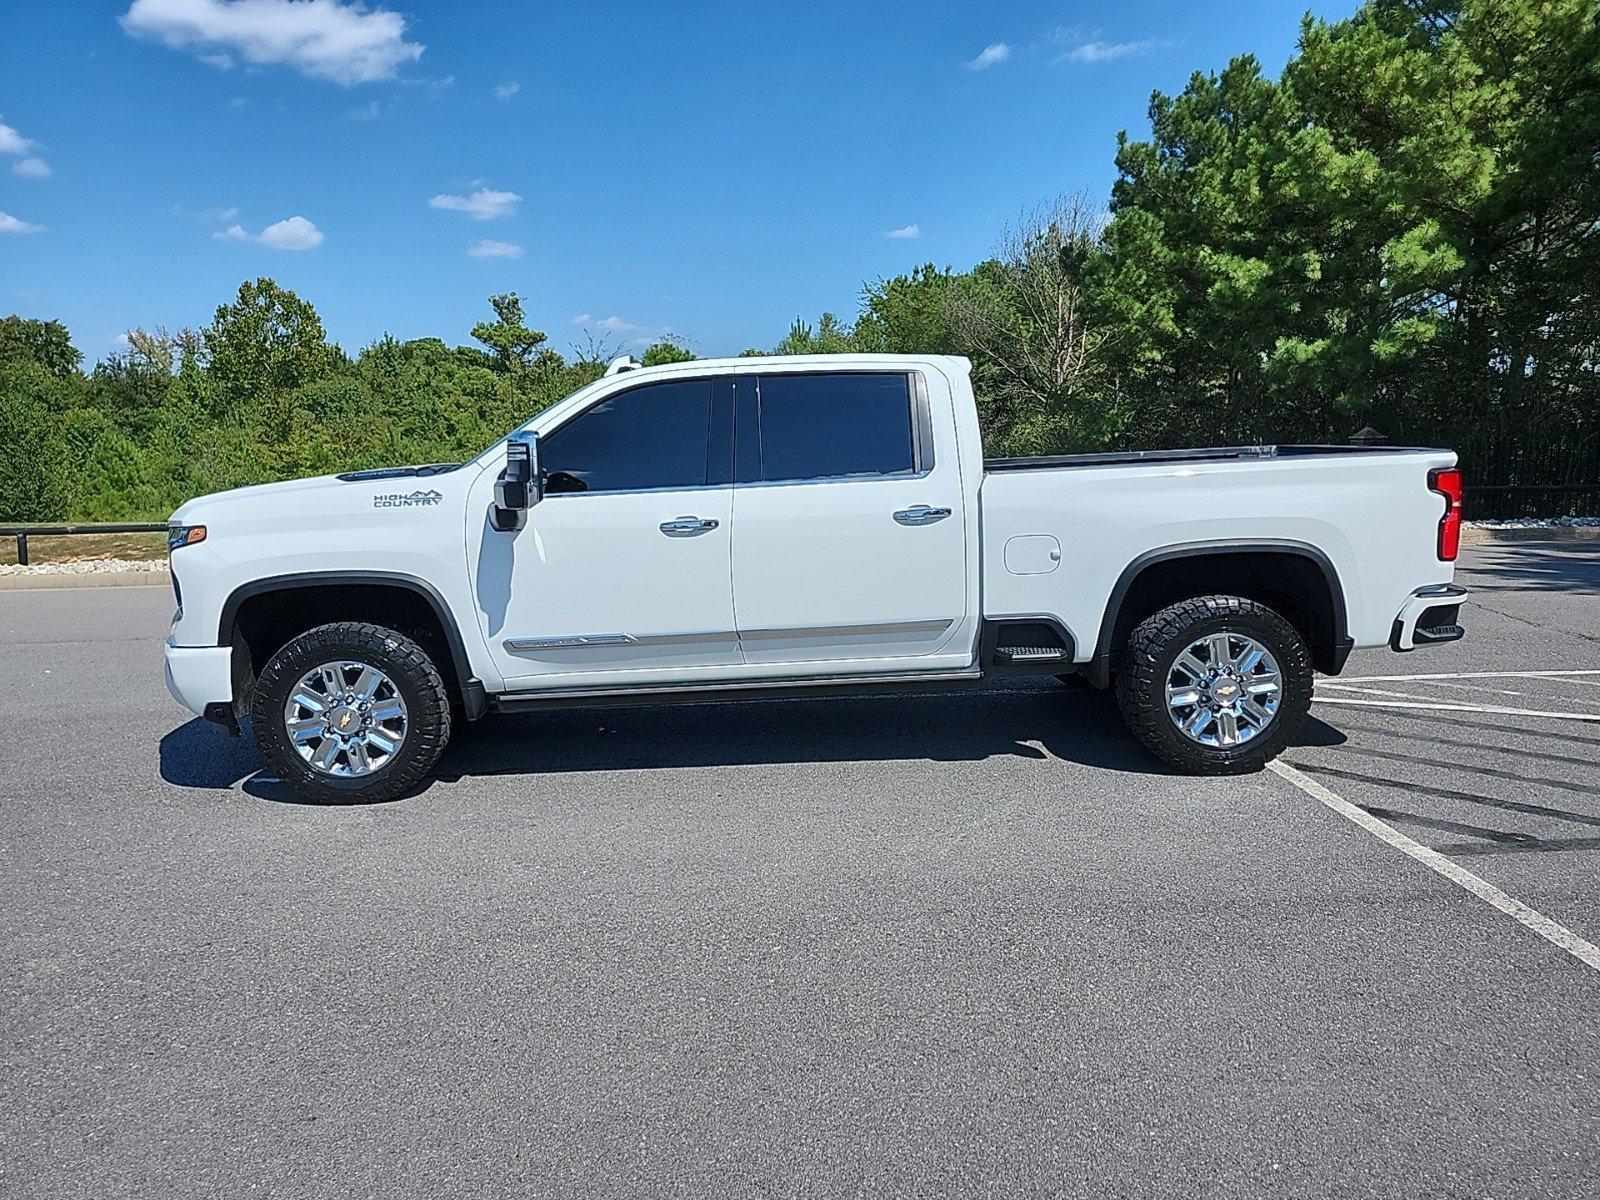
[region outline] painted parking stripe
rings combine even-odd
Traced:
[[[1351,683],[1384,682],[1402,682],[1436,680],[1517,678],[1552,678],[1600,676],[1600,669],[1573,669],[1567,670],[1511,671],[1492,671],[1358,677],[1351,678],[1345,681]]]
[[[1468,705],[1416,700],[1410,701],[1371,699],[1354,696],[1340,696],[1334,697],[1316,696],[1313,703],[1325,705],[1347,705],[1408,710],[1460,712],[1530,717],[1594,723],[1600,723],[1600,715],[1534,710],[1488,705]]]
[[[1435,686],[1455,690],[1482,692],[1500,695],[1519,696],[1525,693],[1511,689],[1487,687],[1487,686],[1445,681],[1432,681]]]
[[[1422,702],[1432,704],[1434,697],[1425,695],[1420,696],[1414,694],[1389,690],[1360,687],[1353,684],[1331,680],[1319,680],[1317,686],[1336,688],[1343,692]]]
[[[1569,953],[1592,969],[1600,973],[1600,948],[1428,847],[1415,841],[1385,822],[1339,796],[1288,763],[1273,761],[1268,768],[1294,786],[1379,839],[1461,887],[1482,901]]]

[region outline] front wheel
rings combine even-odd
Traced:
[[[1232,596],[1205,596],[1170,605],[1140,623],[1130,635],[1117,684],[1117,700],[1125,722],[1140,741],[1158,757],[1189,775],[1226,775],[1257,771],[1286,747],[1310,710],[1314,673],[1308,650],[1298,630],[1275,611],[1254,601]]]
[[[437,668],[418,643],[392,630],[365,623],[343,622],[317,627],[292,639],[274,655],[255,685],[251,720],[261,757],[291,790],[307,799],[327,803],[376,803],[404,795],[425,778],[449,740],[451,725],[450,699]]]

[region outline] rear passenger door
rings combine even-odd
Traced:
[[[959,463],[935,447],[955,444],[948,392],[942,390],[943,411],[936,422],[926,379],[919,371],[775,372],[737,378],[733,564],[735,616],[744,661],[749,665],[810,664],[804,675],[866,671],[869,660],[919,660],[940,654],[963,626],[967,607],[966,537]],[[903,661],[884,665],[890,671],[937,665]]]

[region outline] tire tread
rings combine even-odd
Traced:
[[[426,778],[451,738],[452,716],[450,698],[442,677],[430,656],[415,640],[397,631],[369,622],[343,621],[315,627],[290,640],[272,658],[256,683],[251,710],[253,731],[260,755],[290,789],[306,798],[328,803],[383,802],[409,793]],[[408,727],[400,758],[394,767],[353,786],[341,786],[311,771],[281,736],[280,691],[291,672],[295,678],[317,662],[338,658],[356,658],[371,655],[397,683],[416,692],[415,701],[408,697]]]
[[[1309,712],[1314,672],[1305,642],[1294,626],[1268,606],[1237,596],[1218,594],[1190,598],[1166,606],[1139,623],[1130,634],[1116,672],[1116,699],[1125,723],[1143,745],[1162,760],[1188,774],[1219,776],[1258,771],[1282,750]],[[1167,733],[1172,721],[1164,705],[1165,677],[1156,678],[1162,660],[1177,640],[1193,641],[1195,626],[1221,618],[1228,620],[1232,631],[1248,633],[1255,624],[1278,645],[1272,646],[1283,680],[1283,696],[1276,718],[1266,732],[1235,750],[1218,751]]]

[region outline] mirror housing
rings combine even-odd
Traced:
[[[527,510],[542,499],[542,476],[538,466],[538,435],[530,432],[511,436],[506,445],[506,462],[494,489],[494,505],[491,511],[491,523],[496,531],[507,532],[518,531],[525,526]]]

